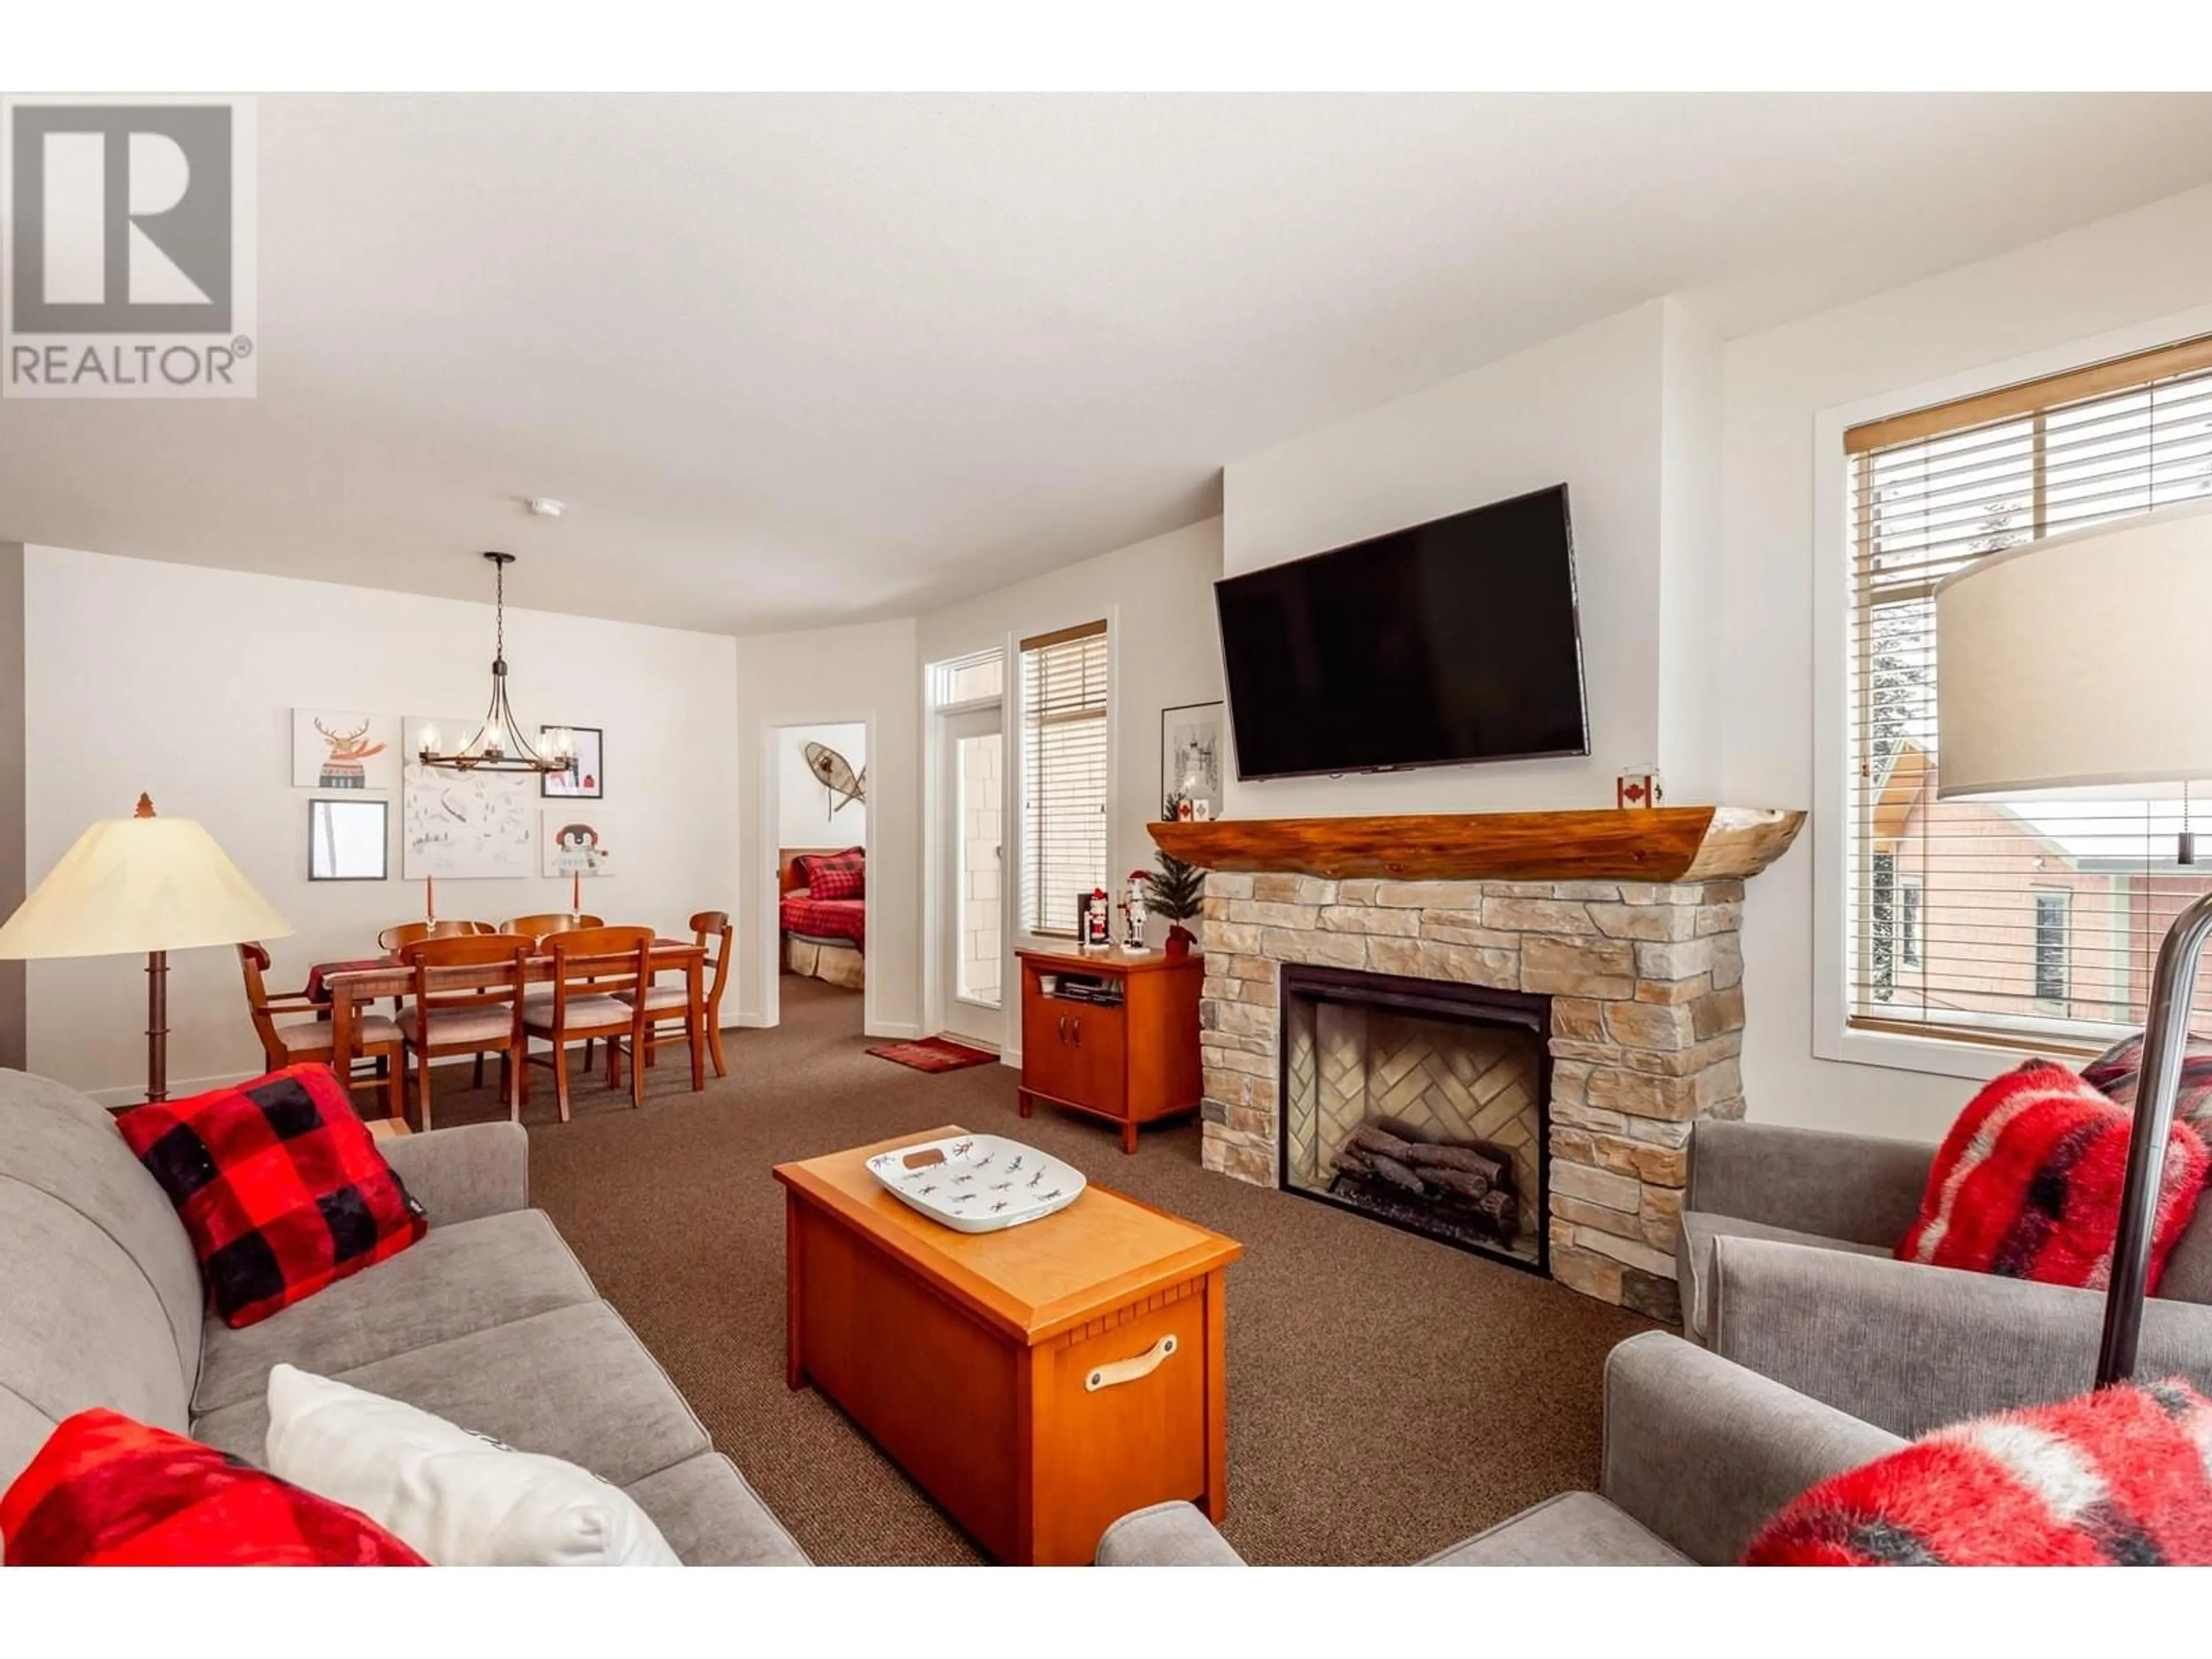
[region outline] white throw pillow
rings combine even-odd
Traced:
[[[648,1516],[624,1492],[576,1465],[552,1456],[515,1450],[415,1407],[281,1364],[269,1376],[266,1461],[271,1474],[369,1516],[437,1565],[680,1565],[680,1562]]]

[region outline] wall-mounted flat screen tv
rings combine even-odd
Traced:
[[[1365,541],[1226,579],[1215,586],[1239,777],[1249,780],[1589,753],[1567,487],[1562,484]]]

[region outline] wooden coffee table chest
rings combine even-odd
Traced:
[[[1224,1268],[1243,1253],[1236,1242],[1092,1184],[1067,1210],[1022,1226],[984,1235],[958,1233],[914,1212],[883,1189],[863,1166],[876,1153],[964,1133],[947,1126],[775,1169],[787,1191],[787,1382],[795,1389],[811,1382],[841,1407],[996,1559],[1011,1564],[1086,1564],[1105,1528],[1124,1513],[1161,1500],[1191,1499],[1218,1522],[1225,1512]]]

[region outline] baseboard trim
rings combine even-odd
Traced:
[[[168,1091],[171,1099],[179,1098],[241,1082],[260,1073],[253,1072],[240,1072],[197,1078],[170,1080]],[[143,1082],[137,1084],[82,1091],[92,1101],[111,1110],[118,1110],[142,1103],[147,1097]]]
[[[240,1083],[264,1074],[263,1070],[258,1068],[189,1079],[171,1079],[168,1087],[169,1097],[173,1100]],[[145,1099],[144,1085],[139,1084],[82,1091],[91,1100],[112,1110],[141,1104]],[[470,1066],[473,1062],[465,1055],[434,1060],[433,1072],[441,1072],[456,1066]],[[487,1054],[488,1064],[495,1060],[497,1055]]]
[[[233,1085],[264,1074],[258,1068],[188,1079],[171,1079],[168,1092],[173,1100],[219,1088]],[[113,1111],[143,1103],[146,1096],[143,1083],[81,1091],[90,1099]],[[433,1072],[440,1073],[456,1067],[473,1067],[473,1060],[467,1054],[440,1058],[432,1061]],[[489,1051],[484,1057],[488,1066],[496,1062],[498,1054]],[[678,1051],[684,1046],[680,1030],[673,1041]],[[541,1044],[533,1053],[550,1052],[550,1048]],[[733,1029],[726,1024],[723,1031]]]
[[[919,1024],[912,1022],[878,1022],[864,1028],[864,1035],[870,1037],[903,1041],[918,1040],[922,1034]]]

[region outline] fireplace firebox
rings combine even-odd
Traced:
[[[1282,1188],[1548,1276],[1549,996],[1453,982],[1310,965],[1285,964],[1280,971],[1279,1177]]]

